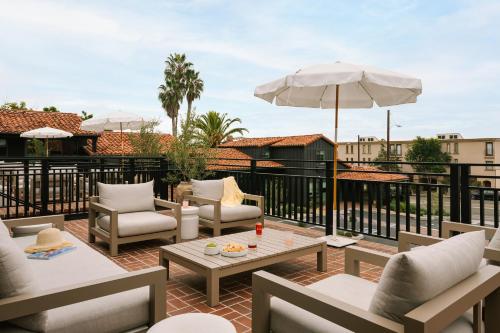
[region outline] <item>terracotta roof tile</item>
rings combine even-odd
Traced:
[[[238,169],[245,169],[250,167],[250,163],[251,157],[248,155],[236,149],[232,148],[213,148],[214,152],[215,158],[217,158],[217,162],[210,166],[209,169],[227,169],[231,170]],[[257,161],[256,166],[259,167],[264,167],[279,168],[284,166],[279,163],[272,161]],[[238,160],[231,160],[233,159],[240,159]]]
[[[262,147],[266,146],[277,147],[293,147],[306,146],[320,139],[323,139],[332,144],[334,143],[322,134],[313,134],[309,135],[290,136],[278,137],[272,137],[250,138],[245,138],[239,139],[232,141],[226,142],[220,145],[222,147],[230,147],[234,148],[243,147]]]
[[[121,147],[121,143],[120,132],[104,131],[106,132],[101,133],[97,141],[97,149],[95,153],[97,155],[122,155]],[[123,133],[124,155],[133,155],[133,147],[129,139],[130,135],[138,135],[138,133],[132,133],[127,132]],[[173,136],[169,134],[157,134],[161,136],[161,140],[165,147],[168,147],[168,145],[173,138]],[[85,149],[90,154],[94,154],[92,151],[92,140],[88,140]]]
[[[97,133],[89,131],[80,130],[81,119],[79,115],[72,113],[35,111],[31,110],[8,110],[2,109],[0,112],[0,133],[13,134],[17,134],[38,128],[45,127],[50,127],[60,129],[71,133],[76,136],[95,136]]]
[[[343,163],[347,168],[354,171],[339,171],[338,179],[351,180],[356,180],[379,181],[405,181],[409,180],[409,177],[403,174],[391,173],[387,173],[380,169],[376,167],[372,166],[355,166],[347,163]],[[370,171],[378,171],[376,172],[368,172]],[[378,173],[382,171],[384,173]]]

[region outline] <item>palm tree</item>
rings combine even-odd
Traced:
[[[165,83],[159,86],[159,93],[158,97],[165,111],[172,121],[172,133],[175,137],[177,135],[178,113],[186,92],[186,74],[188,70],[190,70],[193,64],[186,61],[186,57],[185,54],[179,54],[175,53],[169,55],[168,59],[165,61],[166,67],[164,71]]]
[[[189,69],[186,73],[186,98],[188,106],[186,119],[189,120],[191,119],[192,104],[195,99],[199,99],[204,88],[204,84],[203,80],[199,76],[199,72]]]
[[[228,137],[238,134],[243,135],[244,132],[248,132],[247,128],[236,127],[238,128],[230,128],[236,123],[241,123],[241,118],[227,118],[227,114],[221,114],[215,111],[209,111],[208,113],[198,117],[195,122],[195,126],[198,130],[197,137],[211,147],[216,147],[228,139]]]

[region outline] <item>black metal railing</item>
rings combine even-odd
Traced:
[[[374,168],[371,162],[350,162],[354,167],[345,170],[345,164],[339,166],[337,210],[334,214],[333,195],[333,162],[320,160],[271,160],[282,166],[269,167],[268,160],[247,160],[225,159],[212,161],[210,167],[214,172],[211,177],[234,176],[243,191],[264,196],[266,215],[310,225],[326,227],[326,233],[331,233],[334,220],[339,230],[396,240],[400,230],[439,235],[442,220],[498,226],[499,222],[498,202],[500,197],[499,190],[495,185],[499,177],[495,171],[500,165],[444,163],[442,172],[429,172],[415,171],[437,163],[376,162],[379,168]],[[54,214],[66,214],[70,216],[78,216],[87,212],[89,196],[97,195],[97,182],[114,183],[135,183],[154,180],[155,196],[173,201],[176,184],[168,181],[166,176],[175,169],[164,158],[120,157],[66,157],[53,158],[9,158],[0,163],[0,216],[4,218]],[[399,171],[384,171],[394,169],[397,165]],[[479,170],[489,170],[482,174]]]

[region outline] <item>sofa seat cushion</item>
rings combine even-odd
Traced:
[[[300,332],[307,333],[350,333],[351,331],[276,297],[271,297],[271,317],[270,321],[271,329],[274,333]],[[368,311],[372,299],[377,287],[376,283],[361,278],[346,274],[338,274],[307,286],[307,287],[316,291],[364,310]],[[455,321],[446,329],[442,332],[449,333],[472,333],[472,310]]]
[[[257,218],[261,216],[261,211],[259,207],[248,205],[240,205],[232,207],[221,206],[221,222],[230,222],[251,219]],[[209,220],[214,220],[214,205],[204,205],[199,208],[199,217]]]
[[[176,218],[155,212],[145,211],[143,212],[139,212],[118,214],[118,236],[123,237],[139,235],[164,231],[175,229],[177,225]],[[97,218],[97,224],[103,229],[109,232],[110,230],[110,217],[106,215]]]
[[[48,318],[45,332],[52,333],[115,332],[122,332],[147,325],[149,317],[149,287],[141,288],[53,309],[47,311]],[[65,231],[64,238],[76,246],[76,250],[65,254],[52,260],[29,260],[29,266],[35,273],[41,289],[46,290],[64,287],[122,274],[127,271]],[[28,236],[13,239],[21,249],[35,242],[37,236]]]

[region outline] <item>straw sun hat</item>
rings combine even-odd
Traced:
[[[56,228],[49,228],[39,232],[36,240],[36,244],[30,246],[25,249],[25,253],[34,253],[38,252],[55,250],[70,246],[74,245],[73,244],[64,240],[63,236],[60,230]]]

